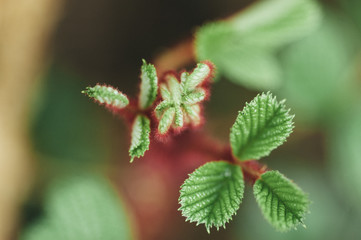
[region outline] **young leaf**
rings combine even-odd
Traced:
[[[206,91],[202,85],[202,83],[212,76],[213,65],[212,67],[210,62],[198,63],[197,66],[191,74],[184,72],[181,74],[180,81],[175,74],[171,73],[167,74],[164,78],[165,82],[160,85],[160,92],[162,100],[155,109],[155,116],[159,119],[158,132],[161,134],[166,134],[170,128],[181,129],[185,123],[195,126],[199,125],[201,123],[200,108],[201,110],[200,104],[206,97]]]
[[[145,150],[146,152],[149,148],[150,140],[149,141],[150,130],[151,132],[150,125],[150,121],[147,116],[142,115],[138,115],[135,119],[132,127],[131,140],[131,145],[129,150],[129,154],[131,158],[130,162],[133,162],[134,158],[144,156]]]
[[[189,91],[193,90],[205,80],[211,74],[211,70],[212,70],[208,64],[204,63],[198,63],[196,68],[195,68],[191,74],[184,74],[182,79],[182,87]]]
[[[200,104],[195,104],[190,106],[186,105],[183,105],[183,108],[186,114],[185,117],[185,122],[189,124],[198,125],[201,123],[201,109],[199,105]]]
[[[186,218],[191,222],[197,222],[197,224],[204,224],[208,232],[210,232],[210,227],[215,226],[218,230],[221,226],[225,227],[225,223],[227,223],[237,211],[242,200],[244,191],[244,184],[243,175],[240,167],[223,161],[211,162],[204,165],[194,171],[184,183],[181,187],[179,202],[182,205],[179,209]]]
[[[265,217],[278,231],[286,231],[294,227],[299,224],[303,224],[303,220],[304,216],[308,210],[309,202],[307,195],[296,185],[280,173],[277,171],[270,171],[261,175],[260,179],[256,181],[253,187],[255,198]]]
[[[235,122],[231,129],[230,137],[230,141],[233,154],[240,160],[245,160],[258,159],[268,155],[274,149],[283,144],[292,131],[293,127],[293,115],[289,115],[289,110],[285,109],[284,100],[279,102],[268,92],[256,96],[250,103],[246,103],[246,105],[242,112],[239,113]]]
[[[279,48],[289,43],[308,35],[311,32],[319,25],[321,17],[321,12],[319,7],[315,1],[311,0],[269,0],[267,1],[260,1],[236,16],[226,21],[208,24],[200,28],[196,35],[196,53],[199,60],[209,59],[216,64],[220,73],[236,83],[241,84],[249,88],[260,89],[273,89],[279,87],[281,75],[278,62],[273,55]]]
[[[85,90],[81,92],[85,94],[99,102],[101,104],[106,104],[111,106],[112,107],[119,109],[126,107],[129,103],[128,97],[116,89],[110,86],[104,86],[97,84],[96,86],[92,87],[87,87],[86,90]]]
[[[141,68],[141,83],[140,88],[139,103],[139,107],[142,109],[146,109],[152,105],[156,98],[158,89],[158,80],[155,67],[151,64],[147,64],[145,60],[143,58],[143,64]]]
[[[168,131],[172,124],[174,119],[175,113],[176,111],[174,107],[171,107],[166,110],[165,111],[161,118],[159,122],[158,129],[158,130],[160,134],[164,134]]]

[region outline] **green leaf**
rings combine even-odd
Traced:
[[[138,115],[135,119],[133,123],[131,137],[131,145],[129,151],[130,156],[131,158],[130,162],[133,162],[134,158],[144,156],[145,150],[146,152],[149,148],[150,141],[149,137],[151,129],[150,128],[150,121],[147,116],[142,115]]]
[[[359,30],[361,30],[361,16],[359,13],[359,9],[361,9],[361,2],[357,0],[338,0],[338,4],[340,4],[342,10],[340,11],[345,12],[346,15],[352,19],[352,21],[356,23]],[[349,22],[348,24],[350,24]]]
[[[307,195],[295,184],[277,171],[270,171],[261,175],[260,179],[256,181],[253,187],[255,198],[265,217],[278,231],[286,231],[293,228],[299,224],[303,224],[303,219],[309,208],[309,201]]]
[[[85,94],[92,98],[93,98],[101,104],[106,104],[119,109],[126,107],[129,103],[128,97],[116,89],[110,86],[106,86],[100,85],[99,84],[93,87],[87,87],[86,90],[85,90],[81,92]]]
[[[165,110],[165,111],[161,118],[160,122],[159,120],[158,130],[161,134],[165,134],[169,129],[171,126],[172,125],[175,114],[176,111],[174,107],[172,107]]]
[[[245,206],[242,209],[242,216],[248,217],[234,219],[234,225],[237,226],[235,230],[236,239],[249,239],[290,240],[315,240],[320,239],[339,240],[341,235],[343,239],[361,239],[361,233],[359,230],[360,217],[356,214],[352,217],[344,212],[351,208],[345,204],[340,204],[339,197],[346,201],[345,196],[336,194],[335,187],[330,181],[330,177],[325,177],[318,166],[314,162],[318,160],[318,156],[304,156],[291,154],[281,154],[277,162],[282,162],[282,169],[288,169],[289,174],[302,188],[307,189],[307,195],[312,197],[312,202],[304,220],[304,224],[308,226],[306,228],[299,226],[296,231],[291,230],[287,232],[282,232],[275,230],[275,228],[265,220],[263,214],[256,213],[260,211],[257,201],[244,201]]]
[[[200,124],[201,122],[201,109],[199,105],[200,104],[195,104],[190,106],[186,105],[183,105],[183,108],[186,114],[185,117],[185,122],[189,124],[189,123],[196,126]]]
[[[139,107],[142,109],[146,109],[151,106],[154,102],[157,96],[158,86],[158,80],[155,67],[151,64],[147,64],[145,60],[143,58],[143,64],[141,68],[141,83],[140,88],[139,103]]]
[[[182,109],[180,108],[176,108],[174,119],[174,123],[175,127],[182,127],[183,125],[184,118]]]
[[[360,203],[361,195],[361,177],[360,173],[361,165],[361,150],[360,146],[361,138],[361,100],[359,95],[359,98],[347,104],[347,108],[343,109],[342,115],[334,116],[335,120],[333,124],[329,126],[327,134],[327,158],[328,156],[327,167],[331,174],[333,184],[330,186],[336,186],[339,194],[344,201],[348,203],[347,207],[352,208],[353,212],[358,213],[361,217],[361,207]]]
[[[79,93],[84,87],[84,81],[75,74],[66,70],[54,63],[53,63],[46,72],[39,88],[33,89],[36,90],[32,93],[34,101],[29,102],[30,111],[32,116],[29,125],[31,132],[32,145],[41,156],[42,162],[38,164],[56,164],[57,168],[72,168],[76,165],[82,168],[89,164],[107,161],[109,158],[110,152],[108,147],[111,143],[109,136],[113,126],[108,117],[101,114],[101,109],[97,106],[93,104],[89,104],[89,100]]]
[[[361,38],[356,27],[348,21],[347,17],[343,16],[336,12],[327,11],[321,28],[303,40],[290,46],[281,56],[285,82],[280,89],[279,93],[282,97],[287,99],[288,104],[298,117],[298,121],[305,123],[308,127],[312,124],[318,127],[335,119],[335,116],[340,115],[339,111],[349,107],[349,103],[354,101],[355,96],[359,95],[359,74],[360,64],[357,59],[359,55]]]
[[[23,240],[47,240],[51,239],[58,240],[80,240],[99,239],[110,240],[117,239],[126,240],[131,239],[131,235],[128,221],[125,215],[124,209],[120,200],[113,188],[103,177],[90,175],[80,175],[75,177],[68,177],[58,181],[51,185],[49,190],[45,195],[44,217],[24,231],[20,239]]]
[[[205,91],[202,89],[197,89],[192,92],[188,94],[183,97],[183,102],[188,105],[192,105],[202,101],[205,99],[206,95]]]
[[[182,80],[182,87],[189,91],[193,90],[205,80],[211,73],[211,69],[208,64],[204,63],[198,63],[196,67],[191,74],[184,74]]]
[[[208,232],[210,232],[210,227],[215,226],[218,230],[221,226],[225,227],[225,225],[237,211],[242,200],[244,191],[244,184],[243,175],[240,167],[223,161],[211,162],[204,165],[194,171],[184,183],[181,187],[179,202],[182,206],[178,209],[181,210],[183,216],[187,217],[187,221],[193,222],[197,222],[197,224],[204,224]]]
[[[281,73],[278,62],[274,55],[277,50],[287,44],[306,36],[317,28],[320,22],[321,16],[321,12],[317,3],[311,0],[269,0],[267,1],[260,1],[243,11],[238,15],[226,21],[221,21],[205,25],[198,30],[196,34],[196,53],[199,60],[209,59],[214,62],[220,73],[236,83],[255,89],[274,89],[280,87],[281,77]]]
[[[281,69],[277,60],[269,50],[262,49],[252,44],[243,44],[242,46],[235,48],[230,47],[223,52],[218,61],[218,68],[222,69],[223,75],[233,82],[252,89],[277,89],[281,84],[281,78],[282,74]]]
[[[292,131],[293,127],[293,115],[289,115],[289,110],[285,109],[284,100],[278,103],[275,96],[274,98],[271,93],[267,92],[256,96],[250,103],[246,103],[245,108],[239,113],[235,122],[231,129],[230,138],[231,146],[234,156],[241,160],[245,160],[258,159],[268,155],[274,149],[284,143]]]
[[[165,111],[166,110],[173,106],[173,103],[170,101],[165,100],[163,101],[159,104],[157,106],[155,109],[155,113],[157,118],[160,118]]]
[[[237,16],[234,17],[230,22],[232,26],[237,32],[238,36],[242,38],[242,41],[254,44],[261,47],[272,48],[277,48],[283,46],[306,36],[315,30],[320,24],[322,15],[320,7],[315,0],[265,0],[259,2]]]
[[[201,109],[199,104],[206,98],[206,91],[202,85],[205,80],[212,76],[212,68],[210,63],[204,62],[206,63],[199,63],[192,73],[183,72],[181,75],[179,80],[175,74],[171,73],[167,74],[164,78],[165,82],[160,85],[160,92],[162,100],[155,108],[155,116],[159,119],[158,132],[165,135],[170,128],[174,128],[181,129],[186,123],[197,127],[201,122],[200,109]]]

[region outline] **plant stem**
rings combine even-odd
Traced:
[[[249,181],[253,185],[255,181],[259,179],[261,175],[267,171],[268,171],[268,169],[266,165],[262,165],[258,160],[252,160],[248,161],[239,161],[238,165],[240,165],[243,171],[245,179]]]
[[[266,165],[262,164],[257,160],[240,161],[233,156],[230,146],[222,144],[220,142],[208,135],[204,132],[199,132],[200,136],[196,138],[202,140],[198,140],[194,150],[200,153],[204,153],[205,156],[210,156],[211,159],[217,160],[221,160],[226,161],[241,167],[244,175],[245,180],[253,185],[256,180],[259,179],[262,174],[269,170]],[[183,138],[192,138],[192,132],[190,132],[181,134],[184,136],[177,136],[176,142],[180,143],[186,140]]]

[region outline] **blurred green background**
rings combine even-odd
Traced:
[[[142,57],[151,62],[157,55],[192,35],[198,27],[205,23],[229,16],[245,8],[255,1],[219,1],[164,1],[68,0],[51,40],[51,56],[48,67],[33,90],[29,124],[32,146],[36,154],[37,178],[30,195],[24,204],[18,235],[23,240],[60,239],[232,239],[361,239],[361,147],[361,0],[338,0],[320,1],[323,13],[322,23],[316,30],[307,36],[280,49],[276,54],[281,66],[282,83],[274,92],[278,97],[287,99],[287,105],[295,115],[296,126],[294,132],[286,143],[262,161],[271,168],[279,170],[294,181],[309,194],[312,204],[305,222],[307,226],[287,233],[278,233],[265,221],[253,198],[250,185],[246,186],[245,198],[234,220],[224,229],[207,234],[203,226],[187,223],[177,210],[177,194],[181,179],[172,180],[172,172],[178,169],[156,163],[136,161],[132,164],[128,163],[127,151],[129,144],[129,134],[123,122],[92,102],[80,93],[85,87],[99,82],[113,85],[129,95],[135,95],[138,87],[139,70]],[[212,96],[205,109],[206,121],[205,130],[225,143],[228,141],[229,130],[239,110],[258,93],[222,78],[212,86]]]

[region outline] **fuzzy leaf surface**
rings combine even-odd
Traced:
[[[307,195],[295,184],[277,171],[270,171],[261,175],[260,179],[256,181],[253,187],[255,198],[265,218],[279,231],[286,231],[297,226],[299,224],[303,224],[303,219],[309,208],[309,201]]]
[[[135,119],[132,127],[131,138],[131,145],[129,150],[129,154],[131,158],[130,162],[133,162],[134,158],[144,156],[145,150],[146,152],[149,148],[150,141],[149,137],[151,129],[150,126],[150,122],[149,118],[143,115],[138,115]]]
[[[244,184],[243,175],[240,167],[223,161],[218,162],[211,162],[204,165],[194,171],[184,183],[181,187],[179,202],[182,206],[178,209],[182,211],[182,215],[186,217],[188,221],[197,223],[197,224],[204,224],[209,233],[212,226],[218,229],[226,224],[236,213],[242,200],[244,191]]]
[[[258,95],[249,103],[247,103],[243,110],[239,113],[235,122],[231,129],[230,136],[230,141],[233,154],[240,160],[245,160],[258,159],[268,155],[271,151],[284,143],[292,131],[293,127],[293,115],[290,115],[285,106],[284,101],[279,102],[269,92]]]
[[[184,89],[184,90],[189,91],[193,90],[199,85],[210,75],[211,71],[211,69],[208,64],[204,63],[198,63],[196,67],[191,74],[187,75],[189,74],[184,75],[184,78],[182,78],[182,85]]]
[[[175,74],[170,73],[165,76],[165,83],[160,84],[160,92],[162,100],[155,109],[155,116],[159,119],[158,132],[161,134],[166,134],[170,128],[181,129],[185,124],[189,124],[195,126],[199,125],[201,117],[200,115],[201,111],[200,103],[206,98],[206,91],[202,85],[206,80],[212,76],[212,68],[209,63],[198,63],[197,66],[192,73],[183,72],[180,77],[180,80]]]
[[[129,103],[129,101],[126,95],[122,93],[118,90],[110,86],[106,86],[100,85],[99,84],[93,87],[87,87],[86,90],[85,90],[81,92],[85,94],[99,102],[101,104],[106,104],[119,109],[126,107]]]
[[[269,0],[267,1],[260,1],[239,14],[228,20],[208,24],[200,28],[196,35],[196,53],[199,60],[209,59],[215,63],[220,73],[234,82],[252,89],[275,89],[279,87],[281,82],[281,73],[278,61],[273,55],[279,48],[284,46],[307,35],[316,29],[319,25],[321,17],[321,13],[320,8],[316,2],[312,0]]]
[[[140,88],[139,103],[139,107],[142,109],[146,109],[152,105],[155,100],[157,96],[158,86],[158,80],[155,67],[151,64],[147,64],[145,60],[143,60],[143,64],[141,68],[141,83]]]

